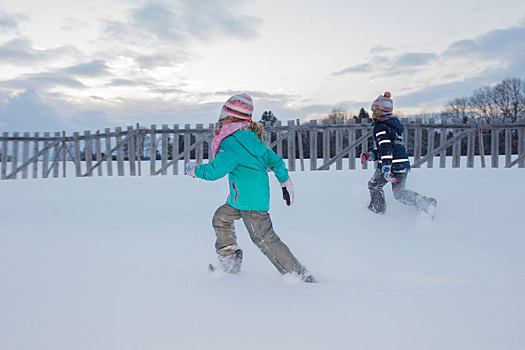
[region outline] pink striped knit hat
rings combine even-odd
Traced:
[[[245,93],[241,93],[233,96],[228,99],[224,104],[222,108],[219,120],[221,120],[229,116],[230,116],[246,120],[252,122],[253,104],[253,100],[249,95]]]
[[[388,113],[392,113],[393,109],[393,102],[391,98],[391,93],[387,91],[383,95],[379,95],[373,102],[371,108],[372,111],[380,111],[384,114]]]

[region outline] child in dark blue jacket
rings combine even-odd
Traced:
[[[435,208],[437,204],[437,200],[433,198],[424,196],[405,188],[407,177],[410,170],[410,165],[403,139],[404,126],[400,120],[392,114],[393,108],[393,103],[390,92],[385,92],[383,96],[380,95],[372,104],[371,109],[373,113],[373,133],[376,146],[377,149],[369,153],[363,153],[361,156],[361,161],[372,160],[377,160],[377,167],[373,175],[368,184],[371,199],[368,209],[375,213],[384,213],[386,209],[385,197],[383,188],[389,181],[392,185],[394,198],[404,204],[415,207],[419,210],[428,213],[433,217]]]

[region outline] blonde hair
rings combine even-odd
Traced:
[[[383,116],[383,112],[378,110],[374,110],[372,113],[372,119],[376,120],[381,118]]]
[[[251,121],[250,127],[252,131],[256,132],[257,134],[257,138],[268,146],[268,142],[266,134],[263,125],[257,122]],[[227,119],[231,122],[245,122],[248,120],[231,116],[227,117],[223,119]]]

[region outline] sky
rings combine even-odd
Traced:
[[[93,129],[140,124],[211,123],[216,122],[222,103],[233,94],[246,91],[255,99],[254,119],[259,119],[263,112],[270,110],[281,120],[320,118],[336,107],[357,113],[362,107],[368,110],[373,99],[385,91],[391,91],[397,114],[435,113],[456,97],[470,96],[473,90],[512,77],[525,78],[525,2],[517,0],[415,1],[407,1],[271,0],[148,1],[136,0],[49,1],[3,0],[0,4],[0,131],[47,131]]]

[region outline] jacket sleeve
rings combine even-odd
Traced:
[[[277,155],[272,149],[268,149],[268,167],[274,172],[277,179],[280,183],[286,182],[289,178],[288,170],[286,166],[282,157]]]
[[[223,177],[233,170],[238,164],[237,158],[232,146],[226,137],[221,143],[217,156],[209,163],[200,165],[195,168],[195,177],[197,177],[209,181],[214,181],[219,179]]]
[[[378,159],[382,166],[391,166],[393,158],[393,151],[391,130],[388,126],[378,123],[374,129],[374,137],[376,141],[377,149],[377,153]]]

